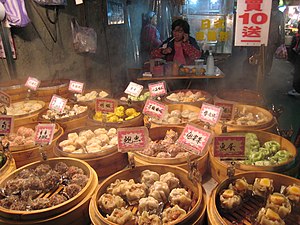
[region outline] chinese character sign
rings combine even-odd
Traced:
[[[27,82],[26,80],[25,86],[32,90],[36,91],[40,84],[40,81],[37,79],[33,77],[28,77]]]
[[[199,115],[199,119],[212,125],[214,125],[218,122],[223,111],[223,108],[221,107],[215,106],[207,103],[203,103],[201,107],[201,109]]]
[[[66,105],[67,101],[68,100],[57,95],[53,95],[49,104],[49,109],[53,110],[59,113],[62,113]]]
[[[35,142],[41,144],[50,144],[52,141],[55,129],[55,124],[54,124],[48,123],[50,124],[38,124],[35,129]]]
[[[95,105],[95,111],[98,112],[99,112],[107,113],[112,112],[112,114],[117,106],[117,101],[113,99],[103,98],[96,98]]]
[[[84,85],[84,83],[79,82],[71,80],[70,79],[69,87],[69,91],[76,93],[80,93],[80,95],[83,91]]]
[[[151,97],[161,96],[167,94],[166,83],[165,81],[161,81],[163,82],[150,83],[149,82],[148,87],[150,94]]]
[[[244,158],[245,156],[245,136],[231,136],[227,135],[229,136],[221,136],[215,137],[214,142],[214,156],[216,157],[229,158]]]
[[[124,92],[124,93],[137,97],[139,96],[143,89],[143,86],[133,82],[130,82],[125,91]]]
[[[152,117],[159,119],[163,118],[163,117],[167,112],[167,105],[166,105],[154,100],[148,99],[145,104],[145,105],[143,109],[143,113]]]
[[[0,115],[0,134],[2,134],[6,135],[10,133],[12,131],[13,127],[13,117],[11,116],[2,115],[1,117]]]
[[[0,103],[8,107],[10,106],[11,100],[10,96],[4,92],[0,91]]]
[[[149,139],[148,129],[145,127],[133,127],[131,128],[118,128],[117,132],[118,140],[118,149],[120,152],[124,152],[141,150],[145,149],[148,145]]]
[[[236,26],[235,35],[235,46],[259,46],[263,44],[267,46],[268,42],[269,29],[271,8],[272,2],[271,0],[238,0],[237,3]]]

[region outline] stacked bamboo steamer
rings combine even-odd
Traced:
[[[9,95],[11,99],[12,102],[16,102],[21,101],[25,99],[27,95],[28,89],[25,85],[26,80],[11,80],[9,81],[1,82],[0,87],[0,91],[2,91]]]
[[[33,145],[28,145],[10,146],[10,151],[15,161],[17,168],[18,168],[33,162],[38,161],[41,159],[41,150],[39,146],[32,144]],[[63,128],[57,123],[55,123],[55,132],[52,141],[49,145],[44,146],[42,150],[45,153],[48,158],[53,158],[54,156],[53,149],[58,139],[64,132]],[[35,122],[24,125],[24,127],[29,128],[35,130],[35,127],[40,123],[46,123],[44,122],[38,122],[40,121]],[[14,127],[14,132],[16,133],[17,131],[21,126],[18,126]]]
[[[266,205],[261,203],[262,199],[258,200],[255,196],[249,198],[242,201],[242,205],[235,211],[225,211],[221,209],[219,197],[222,190],[227,189],[230,183],[231,183],[237,179],[245,178],[248,184],[253,184],[256,178],[265,178],[273,180],[270,184],[274,186],[274,192],[278,192],[281,193],[281,190],[284,189],[290,185],[296,185],[300,188],[300,180],[284,175],[276,173],[270,172],[258,171],[253,172],[244,172],[229,178],[223,181],[213,190],[210,198],[208,202],[207,209],[208,221],[210,225],[220,224],[224,225],[236,223],[239,224],[256,224],[253,220],[256,216],[259,209]],[[298,224],[299,220],[299,214],[292,211],[292,213],[285,218],[285,224],[290,225]]]
[[[102,180],[110,175],[123,169],[128,165],[128,158],[127,154],[119,152],[116,145],[115,145],[110,148],[104,150],[100,150],[96,152],[91,153],[85,152],[87,153],[79,153],[65,152],[62,147],[58,146],[61,142],[68,139],[69,134],[73,133],[80,134],[80,132],[89,130],[93,132],[95,130],[101,127],[98,126],[87,126],[67,132],[59,138],[54,149],[53,150],[55,155],[61,157],[70,157],[79,159],[83,160],[89,164],[96,172],[100,180]],[[105,129],[110,129],[106,127]],[[81,146],[84,148],[86,146]]]
[[[98,180],[96,172],[85,162],[77,159],[67,158],[54,158],[46,161],[41,161],[32,163],[20,168],[8,175],[5,179],[1,181],[0,186],[3,187],[10,180],[15,178],[21,171],[33,169],[42,164],[48,164],[53,168],[58,163],[62,162],[70,167],[73,166],[77,167],[83,170],[88,177],[87,183],[78,194],[64,202],[54,206],[47,208],[36,210],[27,211],[11,210],[0,206],[0,224],[7,225],[16,225],[20,224],[31,225],[33,224],[38,225],[51,225],[56,224],[67,225],[71,224],[78,225],[87,225],[91,223],[88,214],[88,207],[90,199],[96,189],[98,184]],[[59,188],[46,193],[43,193],[42,198],[49,198],[56,191],[61,191],[59,186]]]
[[[278,135],[272,133],[261,131],[236,131],[229,134],[235,135],[234,134],[238,135],[248,133],[252,133],[256,134],[261,144],[262,144],[268,141],[275,141],[279,143],[282,149],[286,150],[293,156],[289,160],[283,163],[277,165],[267,166],[263,166],[245,165],[241,163],[235,162],[235,169],[236,173],[239,173],[249,171],[269,171],[287,174],[288,175],[293,176],[297,175],[299,167],[298,163],[296,163],[297,150],[291,142],[284,138]],[[216,181],[220,182],[227,178],[227,169],[230,165],[230,161],[221,161],[220,158],[214,156],[214,150],[211,144],[209,151],[209,166],[211,175]]]
[[[121,171],[109,177],[102,182],[97,189],[91,200],[89,208],[89,214],[93,225],[116,225],[105,218],[106,214],[101,211],[98,206],[98,200],[102,194],[106,192],[107,187],[118,179],[121,180],[126,180],[133,179],[138,183],[142,171],[147,170],[156,172],[160,175],[165,173],[170,172],[174,173],[176,177],[180,180],[182,184],[192,195],[193,202],[192,207],[185,216],[176,221],[176,224],[203,224],[205,215],[205,209],[206,203],[205,194],[200,183],[195,183],[188,179],[188,175],[187,171],[180,168],[164,165],[148,165],[146,166],[138,166],[134,168]],[[137,217],[137,205],[129,207],[133,214]]]

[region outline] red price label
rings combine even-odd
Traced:
[[[145,127],[134,127],[132,128],[118,128],[117,132],[118,138],[118,149],[120,152],[124,152],[142,150],[148,147],[149,142],[149,138],[148,129]]]
[[[2,134],[6,135],[10,133],[11,133],[11,132],[13,128],[13,117],[11,116],[2,115],[1,117],[0,115],[0,134]]]
[[[6,106],[9,107],[11,102],[11,99],[9,95],[4,92],[0,91],[0,103],[1,103]]]
[[[238,158],[240,159],[245,157],[245,136],[239,136],[224,135],[216,137],[215,136],[214,143],[214,157],[231,158]]]
[[[26,80],[25,86],[32,90],[36,91],[40,84],[40,81],[37,79],[33,77],[28,77],[27,82]]]
[[[55,129],[55,124],[38,124],[35,129],[35,142],[39,144],[50,144],[52,141],[54,135]]]
[[[125,91],[124,92],[124,93],[137,97],[139,96],[143,89],[143,86],[133,82],[130,82]]]
[[[104,98],[96,98],[95,105],[95,111],[97,112],[101,112],[105,113],[114,112],[114,110],[117,106],[118,105],[116,100],[112,99]]]
[[[161,96],[167,94],[166,83],[167,82],[164,81],[160,82],[152,83],[148,84],[148,87],[150,94],[151,97]]]
[[[83,91],[84,87],[84,83],[71,80],[70,79],[69,87],[69,91],[76,93],[80,93],[80,95]]]
[[[194,154],[202,155],[205,153],[207,146],[211,141],[212,137],[212,135],[211,131],[202,128],[197,126],[198,125],[187,124],[184,129],[177,141],[178,144],[188,151],[192,152]]]
[[[207,103],[203,103],[200,111],[199,118],[201,120],[204,122],[208,122],[209,124],[214,125],[218,122],[222,113],[223,109],[220,107],[215,106]]]
[[[221,107],[223,110],[221,115],[221,119],[224,120],[231,120],[233,116],[234,108],[234,103],[226,102],[214,102],[215,106]]]
[[[150,99],[148,99],[145,104],[144,108],[143,109],[143,113],[152,117],[160,119],[164,116],[168,109],[167,110],[167,105],[161,103],[157,101]]]
[[[61,97],[57,95],[53,95],[51,100],[49,104],[49,109],[53,110],[59,113],[62,113],[67,103],[67,99]]]

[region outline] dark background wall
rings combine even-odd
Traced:
[[[147,11],[149,3],[147,0],[140,0],[124,1],[125,11],[125,25],[107,25],[106,6],[106,0],[85,0],[83,4],[75,6],[75,0],[68,0],[68,6],[58,8],[57,24],[52,24],[47,17],[46,8],[38,5],[32,0],[25,0],[26,8],[32,23],[23,28],[13,28],[11,29],[17,52],[17,58],[14,62],[16,70],[16,74],[17,78],[25,78],[32,76],[42,80],[65,78],[86,82],[87,86],[91,88],[95,87],[110,90],[114,93],[121,93],[127,85],[129,81],[127,74],[127,67],[139,67],[139,61],[136,55],[139,47],[139,36],[142,22],[141,17],[142,13]],[[72,18],[76,18],[80,25],[94,28],[97,34],[97,52],[94,54],[77,54],[74,50],[72,40],[72,35],[70,23]],[[10,79],[7,69],[6,60],[2,59],[0,65],[0,71],[1,81],[5,81]],[[49,7],[48,14],[50,19],[54,21],[55,15],[55,11],[53,7]]]

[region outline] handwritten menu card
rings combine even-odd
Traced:
[[[205,103],[203,103],[199,114],[199,119],[212,125],[215,125],[219,120],[221,116],[223,110],[221,107],[215,106],[211,104]]]
[[[155,97],[165,95],[167,94],[166,83],[165,81],[161,81],[161,82],[150,83],[149,82],[148,87],[150,94],[151,97]]]
[[[150,116],[151,117],[155,118],[160,119],[166,114],[168,110],[167,105],[166,105],[162,103],[151,99],[147,99],[147,100],[143,109],[143,113]]]
[[[36,91],[40,84],[41,83],[40,80],[36,79],[37,78],[31,77],[29,76],[25,84],[25,86],[32,90]]]
[[[95,105],[95,111],[97,112],[101,112],[105,113],[114,112],[114,110],[117,106],[118,104],[116,100],[115,99],[103,98],[96,98]]]
[[[42,144],[50,144],[52,141],[54,135],[55,129],[55,124],[50,123],[48,124],[38,124],[35,129],[35,143]]]
[[[0,134],[5,135],[9,134],[9,132],[10,134],[13,128],[13,117],[11,116],[1,115],[0,118]]]
[[[84,83],[75,81],[74,80],[70,80],[69,86],[68,90],[72,92],[81,94],[83,91],[84,87]]]
[[[215,157],[226,158],[244,158],[245,156],[245,136],[239,135],[240,136],[228,135],[221,135],[223,136],[219,136],[215,137],[214,142],[214,155]]]
[[[131,81],[125,90],[124,93],[137,97],[139,96],[143,89],[143,86],[139,84],[132,82]]]
[[[66,105],[67,101],[68,100],[57,95],[53,95],[49,104],[49,109],[53,110],[59,113],[62,113]]]

